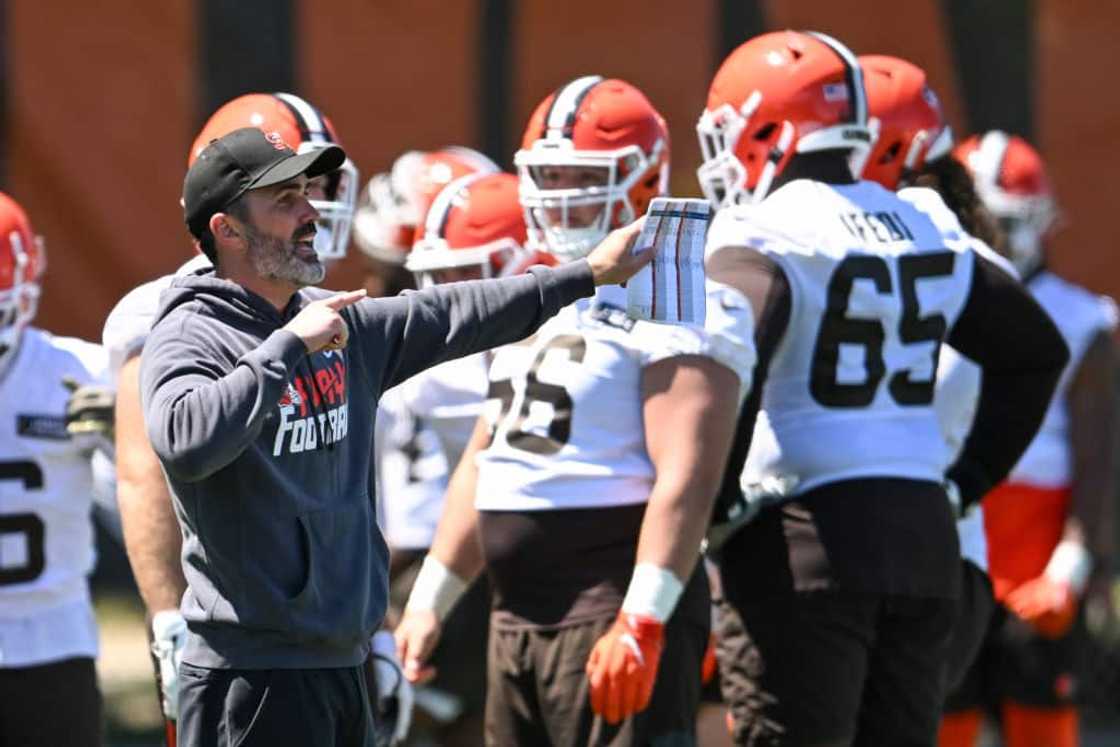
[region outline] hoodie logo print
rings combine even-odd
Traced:
[[[348,407],[346,387],[347,377],[345,359],[333,359],[327,367],[315,369],[312,376],[298,372],[288,384],[278,403],[280,420],[274,441],[273,457],[278,457],[285,453],[299,453],[316,450],[345,438],[348,431]]]

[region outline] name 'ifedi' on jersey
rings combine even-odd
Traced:
[[[883,243],[910,241],[914,240],[914,235],[898,213],[893,211],[890,212],[852,212],[838,215],[839,219],[852,236],[865,243],[871,239]]]

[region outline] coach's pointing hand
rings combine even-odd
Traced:
[[[599,245],[587,255],[587,260],[592,270],[595,284],[599,285],[624,283],[635,274],[652,259],[654,252],[653,248],[643,248],[635,254],[633,250],[645,221],[643,217],[628,225],[611,231]]]
[[[365,298],[366,293],[365,289],[338,293],[333,296],[310,303],[283,327],[296,334],[304,343],[310,354],[329,349],[336,350],[344,348],[347,344],[349,333],[347,324],[339,312],[343,309]]]

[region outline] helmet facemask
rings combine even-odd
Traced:
[[[346,256],[359,188],[357,169],[348,158],[337,170],[323,176],[325,194],[323,199],[310,199],[310,204],[318,211],[317,230],[314,241],[314,248],[321,261],[328,262],[339,260]],[[304,142],[297,151],[303,153],[326,146],[313,142]]]
[[[1002,190],[980,189],[980,195],[985,205],[994,216],[1007,237],[1007,244],[1010,255],[1009,259],[1022,277],[1028,276],[1042,264],[1044,259],[1044,241],[1058,219],[1058,212],[1053,200],[1048,196],[1029,196],[1013,195]]]
[[[353,226],[355,241],[360,250],[374,259],[394,265],[402,265],[413,242],[415,231],[415,223],[405,220],[404,213],[408,210],[405,197],[395,190],[390,173],[381,173],[372,177],[365,189],[356,209]]]
[[[0,292],[0,360],[6,358],[8,353],[18,345],[20,334],[36,315],[40,293],[38,279],[45,267],[46,259],[45,248],[41,237],[37,236],[33,239],[37,255],[36,267],[32,269],[32,258],[23,245],[23,239],[18,231],[13,231],[9,236],[13,265],[12,287]],[[35,276],[30,276],[34,270]]]
[[[524,210],[530,246],[550,253],[565,263],[585,256],[600,243],[613,228],[630,223],[638,217],[630,191],[644,180],[657,179],[663,189],[668,170],[656,166],[664,143],[659,140],[648,155],[637,144],[611,151],[577,150],[566,140],[557,142],[543,139],[516,153],[515,162],[520,180],[520,200]],[[577,186],[553,186],[565,176],[577,181]],[[594,217],[587,219],[586,214],[595,208]]]
[[[697,171],[697,177],[705,197],[717,208],[735,204],[746,204],[756,201],[746,186],[749,177],[746,167],[735,154],[735,149],[747,126],[751,116],[761,102],[761,93],[754,90],[738,111],[726,103],[714,110],[703,111],[696,126],[703,160]]]

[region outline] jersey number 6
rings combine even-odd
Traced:
[[[29,582],[38,577],[45,569],[45,528],[42,519],[33,512],[0,515],[0,586]],[[13,480],[22,482],[24,490],[34,490],[43,488],[43,475],[39,465],[30,461],[0,462],[0,481]],[[15,555],[11,559],[6,555]]]
[[[821,322],[814,350],[810,380],[810,393],[817,402],[826,407],[851,408],[868,407],[874,399],[879,385],[887,373],[883,355],[883,345],[886,333],[881,319],[848,317],[848,309],[855,281],[860,279],[870,281],[879,295],[893,294],[891,274],[886,260],[876,255],[854,255],[843,260],[833,273],[828,286],[827,308]],[[943,277],[953,275],[955,255],[949,251],[900,256],[898,262],[902,309],[898,332],[902,344],[932,342],[932,373],[928,379],[913,380],[911,370],[891,371],[888,389],[891,397],[898,405],[909,406],[929,405],[933,399],[935,378],[941,342],[947,331],[946,317],[940,312],[921,317],[916,283],[921,279]],[[836,379],[841,345],[861,346],[864,350],[865,377],[861,383],[841,383]]]

